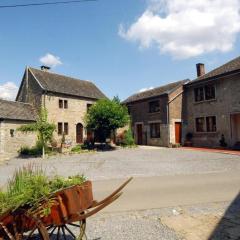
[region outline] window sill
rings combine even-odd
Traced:
[[[198,101],[199,102],[194,101],[194,103],[195,105],[203,103],[216,102],[217,101],[216,97],[215,99],[208,100]]]
[[[195,134],[200,134],[198,135],[203,134],[214,134],[219,133],[217,131],[213,132],[209,132],[203,131],[205,132],[195,132]]]
[[[148,112],[149,115],[153,115],[161,112],[159,111],[155,112]]]

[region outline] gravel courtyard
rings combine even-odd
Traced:
[[[126,178],[132,176],[136,178],[145,178],[167,176],[171,176],[200,175],[215,173],[236,173],[240,172],[240,155],[234,155],[184,149],[175,149],[148,147],[141,147],[134,149],[122,149],[106,152],[85,153],[76,155],[65,155],[54,156],[43,160],[39,158],[26,159],[14,158],[0,165],[0,185],[4,185],[17,167],[31,163],[41,164],[48,174],[57,174],[65,176],[76,174],[84,174],[89,179],[94,181]],[[87,236],[89,240],[109,240],[113,239],[124,240],[152,239],[155,240],[208,240],[211,232],[218,228],[218,233],[210,240],[229,240],[240,239],[240,219],[238,215],[235,216],[232,212],[236,213],[240,211],[240,196],[236,206],[233,212],[232,210],[228,221],[224,213],[232,203],[224,202],[199,204],[192,206],[175,206],[158,209],[147,209],[139,211],[134,211],[107,213],[103,212],[89,218],[87,226]],[[218,226],[220,219],[225,219],[223,223]]]
[[[130,176],[137,177],[147,177],[173,175],[182,175],[221,172],[240,170],[240,156],[218,153],[206,152],[190,150],[151,147],[140,147],[135,149],[122,149],[106,152],[100,152],[86,153],[75,155],[65,155],[54,156],[43,160],[40,158],[30,158],[26,159],[14,158],[0,165],[0,185],[4,184],[13,172],[15,168],[30,163],[34,163],[41,164],[46,171],[50,174],[57,174],[65,176],[76,174],[84,174],[88,179],[95,180],[101,180],[125,178]]]

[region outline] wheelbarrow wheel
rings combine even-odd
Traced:
[[[20,228],[20,230],[18,230],[16,224],[14,223],[11,225],[6,226],[2,225],[1,224],[1,228],[4,233],[4,240],[30,240],[35,239],[50,240],[49,237],[49,235],[46,228],[45,227],[39,220],[38,222],[36,222],[34,226],[31,230],[27,232],[23,232]],[[0,238],[1,240],[1,236]]]
[[[85,236],[86,237],[85,233],[86,227],[86,220],[84,219],[79,222],[69,223],[57,226],[53,225],[49,226],[47,229],[49,235],[49,239],[52,240],[76,240],[74,239],[80,240],[84,240]]]

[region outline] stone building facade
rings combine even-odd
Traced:
[[[85,139],[89,139],[94,137],[92,133],[86,130],[84,122],[84,117],[87,112],[88,108],[98,100],[106,97],[92,82],[73,78],[51,72],[45,67],[38,69],[27,67],[24,73],[18,93],[15,102],[0,100],[0,160],[3,156],[16,155],[21,146],[33,146],[36,142],[36,136],[33,134],[23,134],[15,130],[22,125],[36,120],[37,114],[41,107],[46,107],[48,114],[48,120],[56,125],[56,130],[54,133],[54,138],[59,145],[61,144],[64,135],[65,143],[70,146],[73,146],[77,144],[83,143]]]
[[[21,147],[25,146],[29,146],[29,147],[33,146],[36,142],[37,137],[35,133],[23,133],[17,130],[20,126],[36,121],[36,114],[33,108],[30,104],[26,104],[22,103],[3,100],[0,100],[0,161],[4,159],[12,156],[16,156]]]
[[[182,116],[182,107],[183,85],[189,81],[187,80],[183,80],[163,86],[139,93],[135,94],[131,96],[123,102],[128,107],[132,122],[132,128],[134,133],[134,137],[136,144],[142,145],[163,146],[168,146],[172,144],[180,144],[182,136],[181,134]]]
[[[185,139],[186,134],[191,133],[193,137],[192,140],[193,146],[220,147],[220,145],[232,148],[239,148],[240,140],[240,57],[239,57],[205,74],[204,64],[198,64],[197,67],[198,78],[188,83],[184,88],[184,98],[183,103],[184,107],[183,116],[183,135]],[[226,144],[220,144],[220,140],[224,140]]]
[[[98,100],[106,97],[91,81],[81,80],[54,73],[43,67],[41,70],[28,67],[25,72],[22,81],[16,100],[22,102],[31,103],[37,110],[41,107],[47,108],[48,116],[48,120],[56,125],[56,130],[54,133],[54,139],[60,144],[64,136],[66,144],[73,146],[77,144],[83,143],[85,139],[93,137],[91,133],[86,130],[84,121],[84,117],[87,112],[88,108]]]

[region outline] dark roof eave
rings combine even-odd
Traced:
[[[214,76],[209,77],[201,79],[196,79],[192,81],[191,81],[185,85],[186,87],[203,83],[207,81],[209,81],[213,80],[227,76],[233,75],[239,73],[240,73],[240,69],[239,69],[232,71],[221,74]]]
[[[143,98],[137,100],[129,101],[123,101],[122,104],[128,104],[132,103],[141,102],[147,100],[149,100],[159,97],[166,95],[169,95],[169,93],[163,93],[161,94],[149,97]]]
[[[77,95],[64,93],[63,92],[51,91],[46,89],[42,91],[44,92],[42,93],[50,93],[63,95],[73,97],[81,98],[85,99],[94,100],[104,99],[104,98],[108,99],[106,96],[101,98],[88,97],[84,96],[80,96],[76,94]]]
[[[0,117],[0,121],[9,120],[19,121],[30,122],[36,122],[36,118],[35,120],[31,119],[33,120],[27,119],[13,118],[3,117],[1,119]]]

